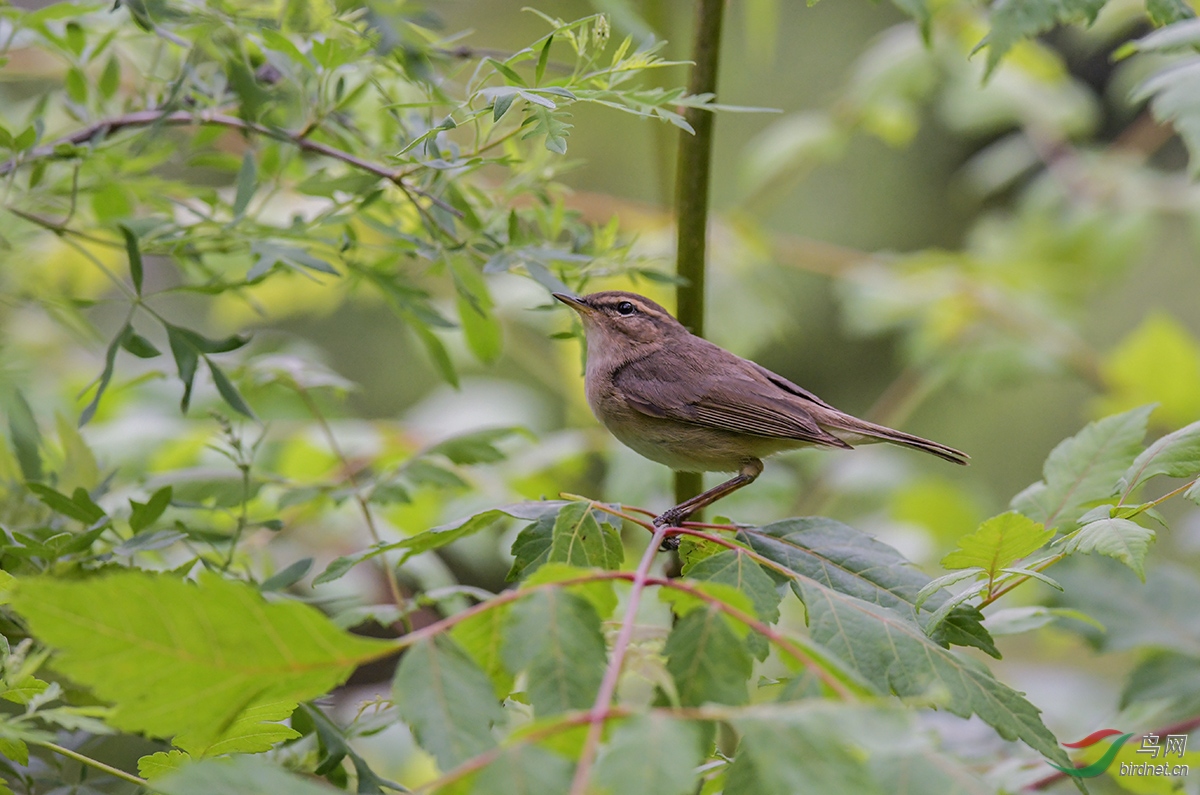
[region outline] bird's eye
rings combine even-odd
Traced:
[[[623,301],[617,304],[616,309],[619,314],[625,316],[631,315],[634,313],[635,309],[634,305],[628,301]]]

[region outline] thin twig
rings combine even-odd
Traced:
[[[625,613],[613,647],[612,653],[588,719],[589,728],[579,759],[570,791],[571,795],[585,795],[603,729],[605,717],[608,713],[622,670],[627,650],[632,639],[636,617],[643,591],[649,580],[649,570],[669,528],[663,526],[656,528],[632,578],[632,586]]]
[[[151,786],[147,780],[52,742],[29,740],[31,744],[42,747],[86,765],[105,772],[113,776],[142,787]]]
[[[272,128],[223,113],[208,112],[144,110],[101,120],[46,145],[29,150],[19,159],[12,159],[0,164],[0,177],[31,161],[54,156],[57,148],[64,145],[81,145],[98,136],[107,136],[124,129],[152,126],[176,126],[199,125],[219,126],[249,132],[290,143],[303,150],[341,161],[357,169],[388,180],[404,190],[421,196],[456,217],[462,218],[462,213],[445,201],[404,180],[397,170],[358,157],[350,153],[311,139],[305,135]]]
[[[307,389],[296,383],[296,392],[318,424],[330,447],[346,474],[354,493],[354,498],[359,507],[371,537],[376,545],[381,545],[383,541],[377,527],[367,499],[364,497],[355,471],[341,447],[328,422]],[[392,597],[400,613],[402,623],[406,633],[412,631],[411,621],[407,613],[407,600],[401,591],[395,567],[390,564],[385,556],[381,556],[381,561]]]

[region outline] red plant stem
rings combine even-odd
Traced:
[[[632,586],[624,616],[607,666],[593,706],[588,715],[589,728],[579,759],[570,791],[571,795],[586,795],[590,775],[603,729],[605,717],[608,713],[620,676],[627,651],[632,638],[637,612],[644,589],[649,579],[649,571],[655,556],[667,534],[668,527],[658,527],[655,531],[632,577]]]

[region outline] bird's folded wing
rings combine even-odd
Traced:
[[[801,406],[802,399],[782,392],[773,385],[748,378],[730,377],[718,379],[687,373],[678,378],[665,378],[638,362],[633,362],[615,373],[614,384],[631,407],[646,415],[738,433],[799,440],[821,445],[848,447],[846,443],[821,429],[811,414]]]

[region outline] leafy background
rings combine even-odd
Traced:
[[[1200,451],[1200,281],[1195,275],[1196,21],[1185,2],[791,3],[757,0],[727,7],[718,100],[685,93],[696,3],[462,3],[76,3],[0,8],[0,242],[4,255],[0,386],[8,440],[0,454],[4,660],[0,774],[11,792],[654,792],[987,792],[1072,789],[1061,744],[1107,726],[1135,734],[1116,759],[1136,763],[1142,733],[1186,734],[1200,724],[1200,628],[1196,624]],[[673,151],[703,105],[716,113],[706,334],[844,407],[969,450],[973,465],[963,471],[895,449],[789,453],[685,535],[677,561],[658,554],[644,517],[670,503],[670,473],[618,446],[593,421],[582,398],[578,330],[547,291],[631,287],[674,305]],[[1091,792],[1196,790],[1196,778],[1090,778]]]

